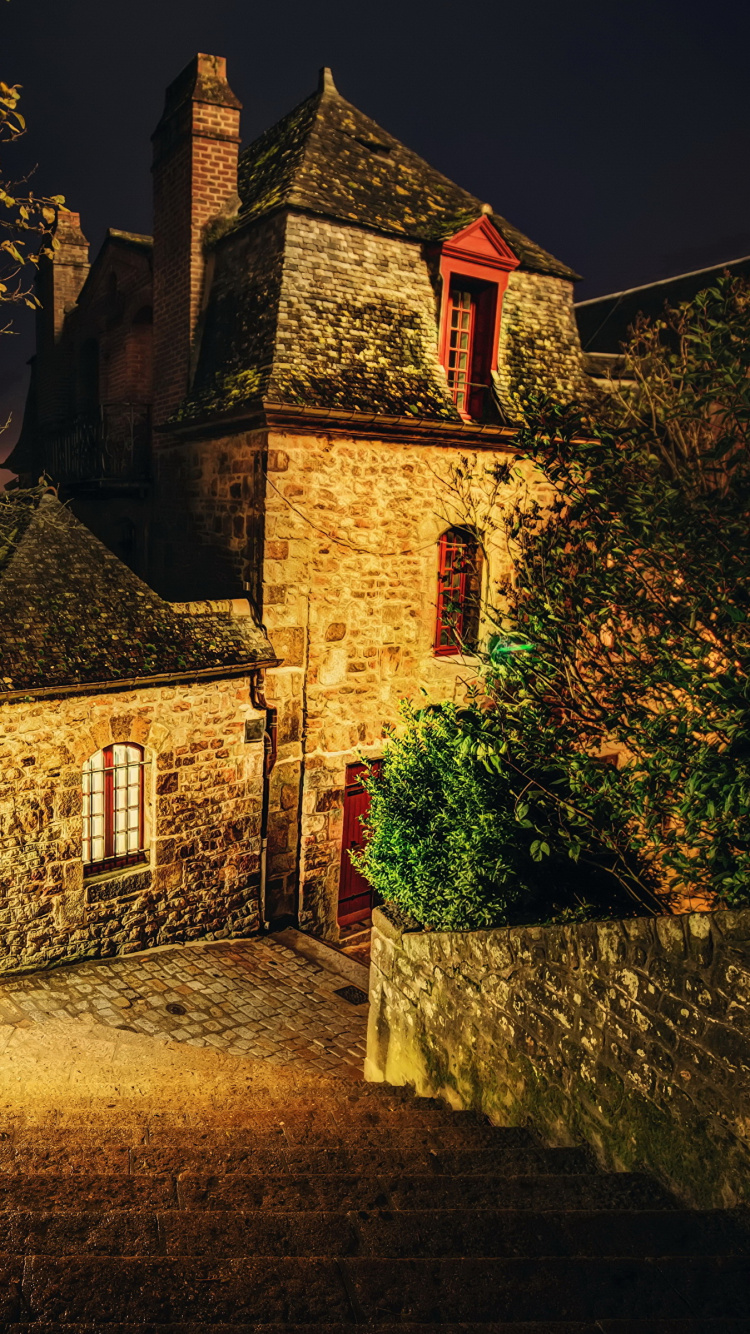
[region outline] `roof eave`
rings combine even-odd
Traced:
[[[41,698],[121,692],[139,688],[160,687],[181,682],[185,683],[242,677],[258,671],[279,666],[284,660],[273,657],[226,666],[180,672],[170,672],[110,681],[88,682],[73,682],[48,687],[34,686],[9,690],[0,689],[0,704]]]
[[[160,434],[192,436],[209,432],[215,435],[231,430],[239,430],[292,428],[308,433],[356,434],[374,438],[425,440],[438,435],[440,443],[472,443],[479,447],[508,447],[518,432],[518,425],[479,424],[449,421],[437,418],[420,418],[361,412],[356,410],[290,405],[263,399],[229,413],[208,414],[190,421],[163,424],[154,428]]]

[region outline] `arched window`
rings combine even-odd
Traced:
[[[146,860],[144,817],[144,752],[140,746],[129,743],[115,743],[97,752],[83,765],[83,859],[85,876]]]
[[[468,528],[453,527],[443,534],[439,541],[439,559],[436,630],[434,651],[438,655],[459,654],[462,650],[476,649],[479,627],[483,554],[477,535]]]

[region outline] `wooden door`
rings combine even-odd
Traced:
[[[344,804],[344,815],[338,909],[338,924],[345,925],[368,918],[374,903],[374,892],[368,881],[352,864],[348,850],[362,847],[363,833],[360,821],[368,813],[371,797],[362,784],[362,778],[368,770],[363,764],[347,765]],[[380,762],[376,761],[372,767],[379,771]]]

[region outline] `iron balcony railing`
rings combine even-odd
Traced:
[[[149,404],[129,402],[104,403],[96,409],[83,413],[44,432],[41,443],[44,469],[54,481],[63,483],[95,481],[143,481],[148,478],[151,434],[151,412]]]

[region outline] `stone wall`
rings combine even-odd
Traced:
[[[552,1146],[588,1142],[603,1165],[614,1170],[648,1169],[694,1206],[711,1207],[750,1202],[750,910],[570,925],[499,929],[464,933],[424,932],[405,928],[397,913],[376,911],[373,937],[366,1078],[415,1085],[418,1094],[445,1096],[453,1106],[482,1110],[499,1125],[530,1124]]]
[[[544,391],[564,401],[585,398],[590,391],[590,382],[583,372],[581,351],[574,309],[574,283],[550,276],[517,270],[510,275],[503,303],[496,381],[500,398],[511,418],[518,418],[531,391]]]
[[[436,658],[433,650],[438,582],[438,537],[456,519],[446,478],[456,450],[427,444],[272,434],[269,438],[266,493],[263,622],[283,665],[266,674],[267,697],[279,708],[279,760],[272,779],[269,837],[269,904],[276,903],[279,912],[294,912],[298,867],[300,925],[335,939],[341,847],[345,769],[362,755],[382,756],[385,727],[397,722],[399,701],[464,699],[467,682],[475,680],[476,662],[460,655]],[[506,553],[488,529],[487,592],[505,567]],[[488,451],[475,464],[479,473],[494,457]]]
[[[218,438],[165,445],[157,451],[158,497],[154,506],[158,521],[153,526],[149,582],[170,600],[222,599],[249,595],[255,607],[261,608],[263,508],[266,432],[255,431]]]
[[[169,570],[154,583],[171,597],[183,596],[186,572],[209,597],[241,595],[244,589],[254,598],[282,666],[266,673],[267,701],[278,708],[278,762],[271,780],[269,842],[269,911],[272,916],[295,915],[299,904],[302,925],[335,939],[345,770],[362,752],[374,758],[382,754],[384,727],[396,722],[401,698],[419,699],[423,688],[434,701],[462,697],[476,670],[471,658],[434,656],[439,535],[466,515],[452,508],[447,478],[458,451],[442,445],[250,431],[215,440],[186,442],[161,451],[163,493],[181,501],[160,526],[169,553]],[[487,593],[505,566],[505,552],[488,528]],[[479,476],[493,458],[508,456],[485,451],[472,462]],[[487,504],[477,495],[478,519]]]
[[[258,716],[249,701],[248,680],[237,679],[56,699],[0,704],[0,972],[36,968],[69,959],[124,953],[174,941],[249,934],[257,929],[263,744],[244,742],[244,720]],[[145,784],[148,862],[84,880],[82,858],[82,764],[97,750],[114,741],[132,741],[144,747],[147,761]]]

